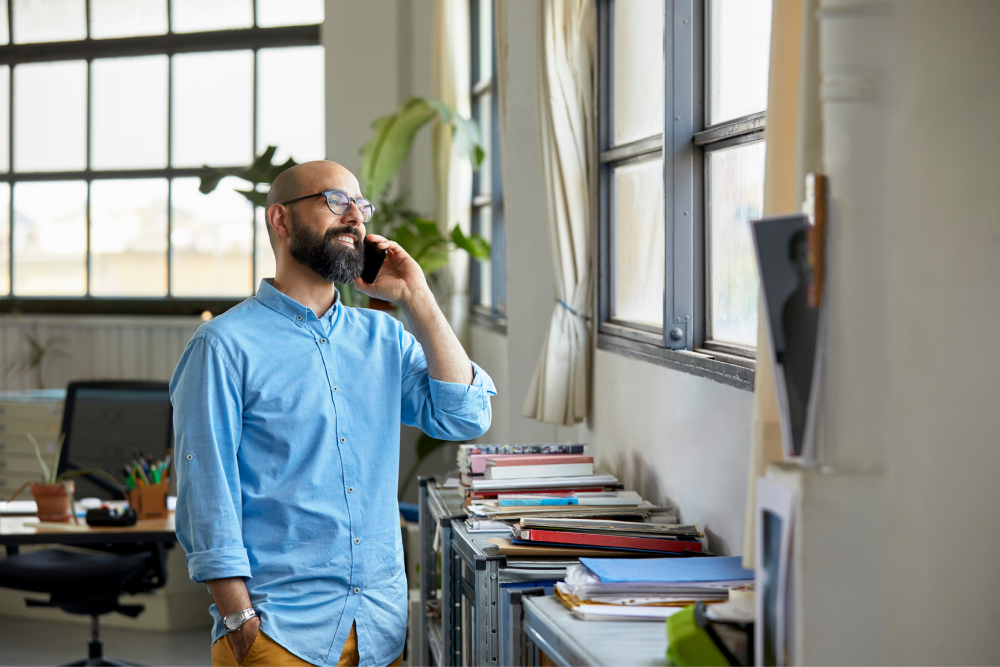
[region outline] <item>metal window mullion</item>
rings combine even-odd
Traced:
[[[252,130],[251,159],[255,158],[258,135],[258,102],[259,50],[255,48],[253,52],[253,81]],[[257,243],[257,232],[256,217],[257,205],[252,203],[251,212],[251,239],[252,243],[251,256],[251,276],[250,295],[254,294],[259,281],[257,256],[258,252]],[[256,27],[257,16],[256,7],[256,0],[252,0],[254,9],[254,26]],[[257,189],[255,184],[252,189]]]
[[[614,263],[611,253],[610,242],[612,224],[610,202],[610,177],[611,167],[600,162],[598,170],[598,259],[597,267],[598,275],[598,322],[603,322],[611,316],[612,310]],[[611,126],[610,90],[611,80],[611,51],[610,44],[613,14],[609,0],[604,0],[597,3],[598,33],[598,63],[597,72],[598,80],[596,104],[597,132],[598,149],[605,152],[611,144],[610,130]]]
[[[694,156],[692,141],[695,109],[694,88],[694,0],[668,0],[665,6],[664,54],[665,60],[665,109],[671,111],[664,118],[664,175],[666,224],[665,243],[666,262],[664,300],[664,346],[673,349],[692,349],[695,310],[694,297],[694,240]]]
[[[173,219],[172,192],[174,178],[168,177],[166,222],[167,226],[167,255],[166,278],[167,284],[166,297],[170,299],[172,295],[173,281],[173,269],[174,253],[172,241]],[[167,152],[167,167],[172,169],[173,163],[172,147],[173,137],[173,55],[168,55],[167,88],[167,126],[166,130]],[[167,0],[168,22],[168,30],[172,28],[171,5],[171,0]]]
[[[86,181],[87,191],[85,216],[86,234],[85,279],[85,294],[89,297],[92,291],[92,268],[91,197],[92,181],[89,177]],[[86,154],[85,163],[87,171],[91,172],[92,150],[92,94],[93,90],[92,61],[88,59],[86,71],[87,81],[87,97],[85,111]],[[89,0],[86,4],[88,37],[89,39]]]
[[[492,295],[491,312],[495,318],[506,317],[506,238],[504,213],[500,130],[499,113],[499,97],[496,90],[497,74],[497,58],[495,40],[495,30],[492,30],[490,40],[491,60],[491,75],[489,81],[491,97],[488,111],[491,123],[490,153],[487,157],[491,162],[491,181],[490,186],[491,208],[491,249]]]
[[[14,183],[9,184],[9,199],[8,254],[8,269],[9,287],[8,292],[9,296],[14,296],[14,239],[15,227],[14,204]],[[15,65],[10,65],[9,70],[8,93],[8,156],[10,173],[14,172],[14,146],[15,142],[14,131],[14,79]],[[8,21],[11,21],[12,15],[11,7],[13,3],[11,0],[8,4]],[[13,39],[13,32],[12,23],[8,23],[11,33],[11,39]]]

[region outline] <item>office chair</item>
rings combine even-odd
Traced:
[[[17,547],[8,547],[8,557],[0,561],[0,587],[50,594],[48,601],[25,598],[28,606],[57,607],[70,614],[89,615],[91,619],[91,636],[88,646],[88,658],[70,665],[128,665],[123,662],[104,658],[98,617],[115,611],[134,618],[144,611],[143,605],[121,605],[119,595],[150,591],[166,584],[166,552],[174,543],[161,543],[113,544],[87,547],[95,553],[81,553],[50,549],[24,554],[17,553]],[[133,446],[160,459],[172,446],[172,409],[166,382],[129,381],[77,381],[68,385],[62,425],[64,443],[58,466],[60,471],[98,466],[122,480],[121,470],[132,457]],[[106,499],[124,499],[122,491],[99,476],[77,476],[77,497],[97,496]]]

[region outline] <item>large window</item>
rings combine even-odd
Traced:
[[[300,161],[324,157],[323,58],[318,25],[323,19],[323,0],[9,0],[0,12],[0,289],[2,310],[66,312],[200,312],[199,308],[218,310],[253,293],[258,280],[274,271],[261,213],[233,189],[246,183],[227,178],[208,196],[198,191],[199,178],[212,168],[245,166],[269,145],[278,145],[277,161],[291,156]]]
[[[758,282],[749,223],[762,215],[771,0],[600,1],[599,133],[601,170],[599,256],[599,347],[716,379],[739,387],[752,388],[757,326]]]
[[[472,58],[471,63],[471,99],[474,119],[480,124],[486,156],[480,169],[473,177],[472,232],[482,236],[491,243],[491,260],[487,262],[472,261],[471,279],[473,314],[478,321],[503,329],[506,321],[506,239],[504,218],[496,78],[495,40],[493,26],[494,0],[470,0]]]

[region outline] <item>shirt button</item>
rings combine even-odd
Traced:
[[[359,594],[360,592],[360,588],[357,587],[353,589],[355,594]]]
[[[349,487],[348,491],[349,493],[353,493],[354,490],[353,487]]]
[[[186,457],[187,460],[189,461],[193,460],[193,456],[192,454],[188,454]]]
[[[356,543],[354,544],[360,544],[360,538],[355,538],[354,542]]]
[[[327,341],[327,339],[323,338],[319,340],[321,344],[325,344]]]
[[[333,389],[334,392],[337,392],[338,391],[338,387],[336,386],[334,386]]]
[[[341,436],[340,441],[342,443],[346,442],[346,438]]]
[[[301,321],[303,319],[301,315],[297,315],[296,318],[297,321]]]

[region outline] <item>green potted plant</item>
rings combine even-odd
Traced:
[[[30,434],[26,434],[32,445],[40,468],[41,476],[39,480],[26,482],[11,495],[9,502],[15,499],[29,486],[38,508],[38,517],[40,521],[55,522],[69,522],[72,517],[73,522],[78,523],[74,509],[74,482],[69,478],[84,475],[101,475],[111,481],[116,487],[120,486],[118,480],[104,470],[94,468],[66,471],[58,475],[58,464],[65,435],[59,437],[51,467],[47,465],[42,455],[41,449],[34,437]]]
[[[436,119],[452,128],[453,139],[459,150],[468,156],[474,169],[478,169],[484,157],[478,125],[472,120],[462,118],[451,106],[432,98],[414,97],[403,103],[395,113],[377,119],[373,124],[374,135],[361,149],[362,159],[359,177],[367,197],[378,203],[374,217],[367,225],[367,230],[398,242],[418,263],[429,278],[447,263],[449,250],[456,248],[464,250],[477,260],[488,261],[490,257],[490,244],[479,235],[466,236],[457,224],[447,236],[440,232],[437,222],[411,209],[404,194],[391,198],[386,195],[386,189],[410,154],[415,137],[419,130]],[[250,188],[236,190],[257,206],[265,206],[268,187],[279,173],[297,164],[292,158],[280,164],[271,163],[277,147],[269,146],[248,168],[218,169],[201,179],[200,192],[211,193],[225,176],[233,176],[249,182]],[[345,305],[361,305],[361,295],[349,284],[340,289]],[[370,306],[386,308],[391,306],[375,303]]]

